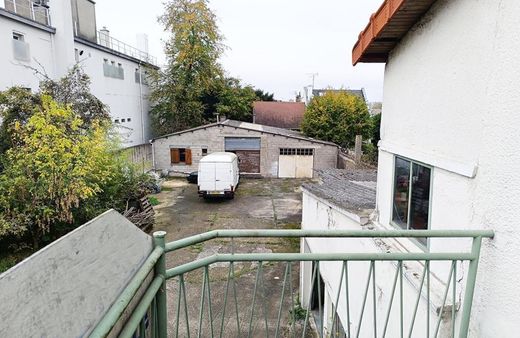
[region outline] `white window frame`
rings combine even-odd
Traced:
[[[394,154],[393,158],[392,175],[392,181],[390,213],[390,225],[399,230],[410,230],[409,219],[410,221],[410,211],[411,199],[412,193],[411,193],[413,169],[413,163],[430,169],[430,175],[429,198],[427,227],[426,231],[431,229],[431,219],[433,188],[434,167],[425,163],[408,158],[400,155]],[[397,157],[410,162],[410,174],[409,178],[410,186],[408,196],[408,211],[406,229],[402,227],[393,220],[394,212],[395,184],[396,162]],[[429,251],[430,245],[430,238],[427,238],[426,245],[418,240],[414,238],[410,238],[413,242],[421,248]]]

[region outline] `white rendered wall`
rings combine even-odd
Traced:
[[[303,188],[302,215],[302,229],[325,230],[358,230],[365,228],[358,223],[356,216],[329,202],[314,195]],[[379,253],[386,251],[386,247],[379,242],[371,239],[331,239],[307,238],[306,243],[311,253],[358,253],[362,252]],[[356,336],[369,270],[369,262],[349,262],[349,294],[351,334]],[[393,262],[376,262],[376,312],[377,334],[381,337],[391,296],[393,281],[397,265]],[[330,332],[334,309],[338,295],[342,266],[342,262],[320,262],[320,272],[325,284],[325,317],[326,332]],[[420,282],[420,276],[414,275],[415,266],[405,262],[403,285],[404,330],[407,337],[412,319],[412,315],[418,293],[417,286]],[[415,322],[412,337],[424,337],[427,329],[426,322],[426,312],[430,311],[430,335],[433,336],[438,317],[433,306],[440,306],[439,298],[443,297],[438,293],[431,293],[432,306],[427,306],[425,291],[421,297]],[[300,284],[300,299],[303,307],[307,308],[310,291],[312,271],[312,263],[307,262],[301,263]],[[373,337],[373,310],[372,283],[370,286],[359,337]],[[399,305],[399,287],[398,286],[392,303],[392,309],[386,333],[386,337],[398,337],[400,332]],[[341,290],[337,304],[337,312],[343,327],[347,330],[347,314],[345,288],[345,281],[343,280]],[[439,334],[440,338],[446,336],[449,331],[451,319],[441,320]],[[306,246],[303,242],[301,246],[302,252]]]
[[[141,85],[135,81],[135,69],[140,67],[138,63],[92,47],[82,43],[76,42],[74,47],[84,52],[79,58],[80,64],[91,79],[91,92],[110,108],[110,114],[113,121],[131,118],[131,122],[127,122],[121,123],[121,132],[125,134],[129,134],[123,141],[125,146],[133,146],[149,142],[150,137],[149,108],[148,96],[149,87],[143,84]],[[108,62],[114,61],[116,65],[120,63],[124,69],[124,79],[120,79],[104,76],[103,69],[104,59],[108,59]]]
[[[434,166],[432,192],[431,229],[494,229],[496,234],[495,240],[484,240],[472,312],[470,337],[515,337],[520,330],[519,311],[520,295],[516,267],[520,258],[518,222],[520,218],[520,155],[519,151],[520,64],[517,59],[520,48],[520,36],[518,29],[519,2],[515,0],[494,1],[458,0],[439,0],[421,22],[413,28],[392,53],[386,66],[384,89],[384,105],[381,130],[381,148],[379,160],[377,209],[381,226],[388,227],[391,216],[394,155],[417,154],[415,159]],[[431,250],[444,251],[468,245],[455,240],[431,242]],[[468,170],[457,169],[477,167],[475,176],[468,174]],[[445,275],[445,271],[437,269],[439,275]]]
[[[34,90],[38,90],[40,78],[28,67],[33,68],[54,78],[55,70],[53,51],[52,34],[46,31],[2,17],[0,17],[0,50],[0,86],[0,90],[4,90],[9,87],[16,86],[20,86]],[[25,42],[29,44],[30,54],[30,61],[22,61],[14,59],[13,50],[13,32],[23,34]]]

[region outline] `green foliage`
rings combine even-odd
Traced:
[[[355,135],[362,135],[365,139],[370,135],[371,125],[370,116],[365,102],[359,97],[343,92],[336,92],[330,91],[321,96],[314,97],[307,108],[302,123],[302,130],[305,135],[321,140],[333,142],[343,147],[351,147],[355,144]]]
[[[274,93],[272,93],[264,92],[264,91],[260,89],[256,89],[255,91],[256,99],[259,101],[275,101],[274,98]]]
[[[290,320],[292,321],[294,315],[294,319],[297,323],[297,321],[305,320],[305,319],[307,315],[307,310],[302,307],[300,301],[299,297],[298,295],[296,302],[296,303],[293,308],[289,309],[290,316]]]
[[[161,203],[158,199],[157,197],[152,196],[148,198],[149,201],[152,206],[156,206],[160,204]]]
[[[112,157],[110,153],[106,127],[94,120],[89,129],[82,128],[83,122],[70,108],[57,103],[48,96],[42,96],[41,107],[36,108],[34,113],[25,124],[15,121],[13,125],[13,133],[16,146],[6,151],[4,162],[4,170],[0,177],[0,236],[9,235],[20,235],[30,231],[35,247],[39,244],[43,235],[50,232],[52,225],[59,223],[73,223],[74,219],[73,209],[79,207],[80,203],[94,196],[102,190],[102,186],[109,181],[114,171]]]
[[[257,97],[253,88],[249,86],[242,87],[239,80],[234,78],[227,78],[225,83],[218,97],[219,101],[216,105],[216,112],[229,118],[232,119],[244,121],[252,121],[252,104],[256,99]]]
[[[63,105],[70,105],[73,111],[77,113],[82,121],[80,128],[88,130],[93,122],[99,123],[108,124],[110,120],[108,109],[101,101],[91,94],[89,89],[90,79],[79,66],[75,66],[70,70],[66,76],[56,81],[47,78],[40,83],[40,93],[33,93],[25,88],[17,87],[12,87],[0,93],[0,115],[2,119],[2,123],[0,129],[0,154],[4,154],[8,149],[14,146],[13,124],[16,122],[24,126],[32,115],[37,111],[42,109],[41,94],[49,95],[55,101]]]
[[[377,145],[380,139],[381,118],[381,114],[378,114],[371,116],[371,132],[370,136],[371,142],[377,149]]]

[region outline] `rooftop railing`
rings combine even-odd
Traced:
[[[103,46],[120,53],[124,54],[153,65],[157,65],[157,59],[153,56],[146,52],[142,51],[115,38],[111,37],[107,31],[101,30],[97,32],[97,43]]]
[[[41,5],[31,0],[4,0],[4,9],[8,11],[29,19],[42,24],[49,26],[51,25],[49,10],[46,6]]]
[[[165,244],[165,232],[154,232],[155,248],[133,279],[94,330],[89,337],[105,337],[114,328],[149,274],[153,272],[153,278],[119,334],[122,337],[241,337],[306,337],[311,329],[321,337],[366,337],[405,336],[438,337],[440,324],[448,318],[448,328],[440,336],[467,337],[482,239],[494,237],[493,231],[444,231],[428,230],[352,231],[330,230],[326,231],[304,230],[216,230]],[[349,239],[390,238],[466,238],[472,242],[470,251],[430,252],[318,253],[239,253],[235,251],[235,240],[245,241],[244,246],[259,238],[276,239],[321,238],[325,241],[334,238]],[[318,308],[314,311],[321,317],[325,310],[322,305],[325,290],[320,277],[320,266],[329,262],[339,262],[339,280],[333,294],[332,325],[325,334],[323,320],[319,321],[311,328],[312,297],[317,297]],[[180,258],[183,250],[196,247],[209,240],[219,241],[221,250],[224,246],[231,244],[229,253],[218,253],[174,266],[166,270],[166,252]],[[437,276],[432,272],[431,264],[446,263],[450,270],[442,284],[441,301],[433,316],[428,305],[424,314],[419,311],[419,299],[431,302],[432,286]],[[296,291],[298,282],[294,272],[300,262],[313,262],[311,288],[318,290],[303,302],[307,308],[302,308]],[[420,262],[424,267],[418,279],[419,285],[415,296],[403,295],[404,266],[410,262]],[[395,268],[393,274],[379,272],[378,277],[388,281],[389,301],[383,305],[377,295],[376,271],[389,262],[394,263]],[[345,306],[346,318],[341,325],[337,315],[340,296]],[[418,316],[426,317],[425,332],[417,332],[416,324]],[[457,284],[462,280],[461,276],[466,278],[461,301],[457,295]],[[358,264],[366,264],[366,274],[356,274],[352,267]],[[466,273],[459,273],[456,265],[464,261],[468,267]],[[283,273],[276,276],[268,273],[276,265]],[[166,280],[174,280],[168,285],[171,298],[167,304]],[[384,316],[377,316],[376,307],[387,309]],[[398,329],[398,334],[389,334],[390,325]],[[404,310],[404,300],[415,305]],[[451,298],[451,311],[446,310],[448,298]],[[200,286],[198,293],[189,283]],[[353,287],[357,285],[363,285],[358,291]],[[247,279],[247,283],[240,283],[241,278]],[[251,302],[247,308],[243,304]]]

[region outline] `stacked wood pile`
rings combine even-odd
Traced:
[[[124,216],[142,230],[146,232],[152,229],[154,224],[154,210],[147,197],[140,198],[140,208],[138,209],[134,207],[127,208],[123,214]]]

